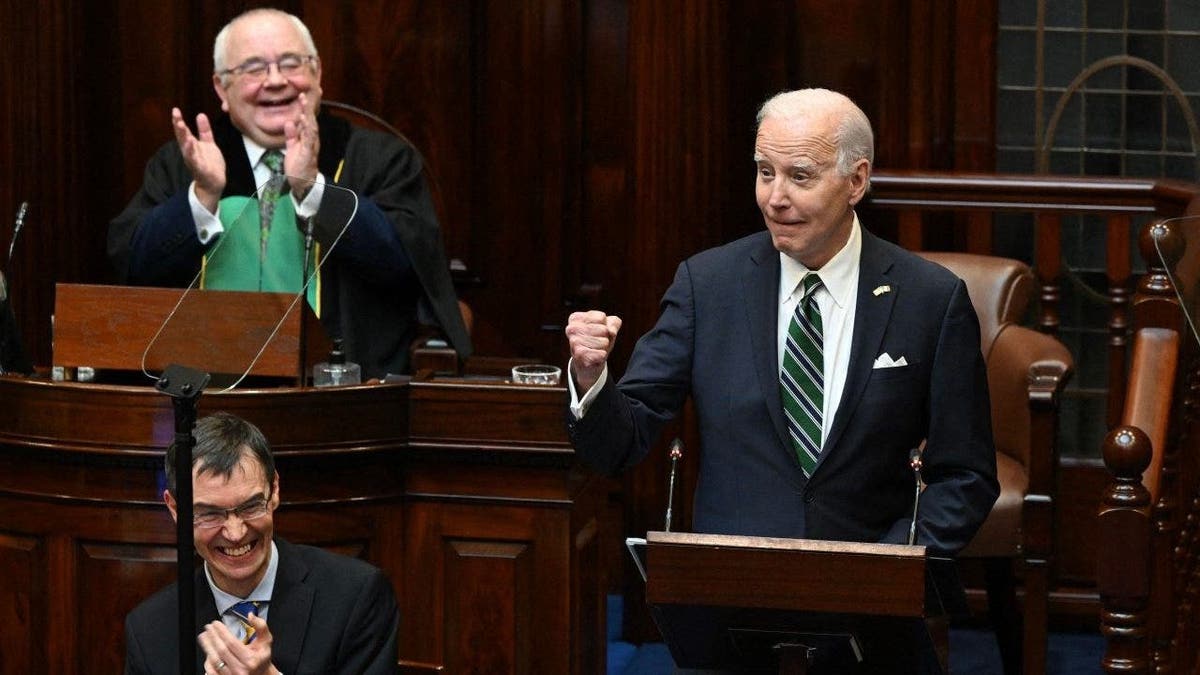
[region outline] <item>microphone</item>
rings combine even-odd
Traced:
[[[664,532],[671,532],[671,526],[673,507],[673,498],[675,486],[678,460],[682,457],[683,451],[683,442],[677,437],[671,442],[669,450],[669,457],[671,461],[669,480],[668,503],[665,516],[665,523]]]
[[[913,545],[915,542],[918,511],[918,505],[922,482],[921,472],[922,464],[922,451],[921,447],[917,447],[910,450],[909,462],[910,467],[914,473],[915,481],[915,489],[913,511],[908,538],[908,545]]]
[[[10,243],[5,269],[8,269],[13,257],[15,245],[20,232],[23,227],[28,208],[28,202],[24,201],[20,205],[17,211],[15,218],[12,237]]]

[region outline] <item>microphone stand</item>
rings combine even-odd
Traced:
[[[195,563],[193,521],[192,453],[195,442],[192,433],[195,425],[197,402],[209,380],[209,374],[174,364],[170,364],[156,383],[156,388],[172,398],[175,424],[175,473],[177,580],[179,669],[180,675],[192,675],[195,671],[197,654],[195,616]]]
[[[677,438],[672,441],[669,451],[669,456],[671,464],[669,480],[668,503],[665,516],[665,523],[664,532],[671,532],[671,527],[673,507],[673,498],[675,486],[678,460],[681,458],[683,445],[681,439]]]
[[[310,258],[313,247],[314,235],[314,216],[305,219],[304,226],[304,249],[302,267],[302,280],[301,290],[302,296],[299,310],[298,359],[298,383],[301,388],[306,387],[307,373],[307,324],[305,307],[307,303],[309,274],[310,274]]]
[[[913,511],[908,538],[908,545],[913,545],[916,539],[917,511],[922,481],[921,473],[922,465],[921,448],[915,448],[910,452],[909,467],[913,470],[915,477],[915,489]]]

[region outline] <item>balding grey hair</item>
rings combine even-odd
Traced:
[[[842,115],[835,131],[836,165],[839,174],[845,176],[853,174],[855,165],[863,158],[874,164],[874,139],[870,122],[866,115],[851,99],[840,93],[828,89],[812,88],[781,92],[765,101],[757,113],[756,124],[760,126],[766,117],[776,117],[784,119],[799,117],[819,112],[834,111]]]
[[[226,53],[229,36],[232,27],[241,20],[262,15],[275,15],[285,17],[291,22],[301,37],[306,50],[313,56],[319,56],[310,32],[301,19],[294,15],[277,9],[267,8],[255,8],[240,14],[227,23],[219,32],[214,41],[213,55],[214,73],[219,75],[230,67],[226,61]],[[226,84],[227,76],[222,76],[222,84]]]

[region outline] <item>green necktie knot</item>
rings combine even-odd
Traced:
[[[270,169],[273,174],[281,174],[283,171],[283,153],[277,149],[269,149],[263,154],[261,159],[262,163]]]
[[[803,288],[802,295],[802,299],[809,299],[815,291],[822,286],[822,281],[818,274],[810,271],[803,279],[801,283]]]

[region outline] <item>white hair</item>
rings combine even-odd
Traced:
[[[314,56],[319,56],[310,32],[306,25],[295,15],[274,8],[255,8],[242,13],[227,23],[219,32],[214,41],[213,55],[214,73],[219,75],[228,68],[226,61],[226,50],[231,28],[240,21],[257,16],[266,15],[274,15],[284,17],[290,21],[300,36],[306,50]],[[226,76],[222,76],[223,81]]]
[[[756,122],[759,126],[768,116],[786,119],[806,116],[821,112],[837,113],[840,117],[833,139],[836,147],[836,168],[842,176],[853,175],[855,166],[862,158],[874,165],[874,140],[870,121],[862,110],[850,99],[843,94],[826,89],[812,88],[781,92],[764,102],[757,114]]]

